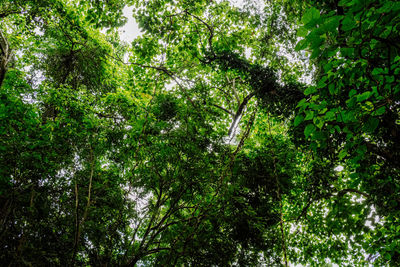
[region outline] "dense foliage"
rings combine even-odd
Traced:
[[[285,266],[293,265],[328,266],[335,264],[342,266],[398,266],[400,260],[400,2],[379,0],[277,1],[246,0],[240,8],[231,1],[171,0],[0,0],[0,264],[6,266]],[[129,6],[143,33],[130,43],[120,39],[118,29],[127,21],[122,12]]]

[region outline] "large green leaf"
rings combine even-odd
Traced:
[[[307,9],[306,13],[303,16],[301,21],[303,24],[307,24],[311,22],[314,22],[320,18],[320,12],[314,7],[310,7],[312,8]]]

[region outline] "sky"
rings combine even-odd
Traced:
[[[135,38],[141,35],[142,33],[139,29],[138,25],[133,17],[133,7],[130,7],[126,6],[123,10],[123,14],[126,18],[127,16],[128,21],[119,31],[121,40],[128,42],[132,42]]]

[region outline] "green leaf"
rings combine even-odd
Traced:
[[[314,111],[307,110],[306,112],[306,116],[304,120],[309,120],[313,119],[314,115]]]
[[[341,116],[343,120],[344,123],[347,123],[356,121],[355,114],[355,112],[351,110],[347,110],[349,111],[345,111],[341,112]]]
[[[328,109],[325,107],[325,108],[321,108],[318,112],[318,114],[325,114],[323,113],[327,112]],[[322,105],[320,106],[322,107]]]
[[[307,24],[320,18],[320,12],[314,7],[310,7],[303,16],[302,21],[303,24]]]
[[[324,119],[323,121],[321,117],[314,117],[313,122],[317,127],[321,129],[322,128],[324,124]]]
[[[336,84],[330,83],[328,87],[329,91],[330,94],[332,95],[336,95],[338,92],[338,88],[334,85]]]
[[[317,47],[315,48],[314,48],[310,56],[310,59],[314,59],[320,56],[321,52],[320,48],[318,47]],[[320,41],[318,44],[318,46],[322,43]],[[316,42],[315,44],[317,44]]]
[[[302,37],[306,37],[309,31],[308,29],[304,27],[300,27],[297,31],[297,36]]]
[[[352,108],[356,106],[357,102],[356,98],[353,97],[347,100],[346,101],[346,105],[350,108]]]
[[[355,179],[359,177],[359,174],[356,172],[352,173],[349,175],[350,178]]]
[[[374,68],[372,72],[372,75],[379,75],[383,73],[385,71],[381,68]]]
[[[336,116],[335,112],[332,111],[328,111],[325,115],[325,120],[328,121],[332,121],[336,120]]]
[[[385,113],[386,109],[386,108],[387,107],[383,106],[379,108],[373,113],[377,116],[379,116]]]
[[[356,151],[360,156],[364,156],[365,152],[366,154],[367,149],[366,145],[360,145],[362,146],[358,146]]]
[[[327,74],[332,68],[333,64],[330,62],[328,63],[323,65],[324,70]]]
[[[316,128],[314,124],[308,124],[305,128],[304,133],[306,138],[308,138],[314,131],[315,133]]]
[[[385,259],[389,261],[391,260],[391,254],[389,253],[385,253],[384,256]]]
[[[366,91],[368,92],[365,92],[361,94],[357,95],[357,100],[358,102],[362,102],[368,99],[372,94],[372,92],[370,91]]]
[[[328,76],[323,76],[319,81],[317,85],[317,88],[322,88],[326,86],[327,85],[326,82],[328,78],[326,77]]]
[[[304,49],[308,46],[308,41],[307,39],[304,39],[300,40],[297,44],[295,48],[295,51],[300,51]]]
[[[299,125],[300,123],[304,121],[304,117],[301,115],[297,115],[294,121],[294,125],[295,127]]]
[[[349,93],[349,96],[350,98],[358,93],[357,92],[355,89],[352,89]]]
[[[353,0],[340,0],[338,4],[340,6],[351,6],[353,2]]]
[[[340,51],[342,56],[345,57],[354,57],[354,50],[355,52],[354,48],[350,48],[344,47],[345,48],[341,48]]]
[[[309,43],[311,48],[314,49],[320,48],[324,41],[324,38],[321,38],[320,33],[320,31],[316,30],[319,28],[315,29],[311,32],[310,33],[306,38],[307,39]]]
[[[375,11],[378,13],[385,13],[390,12],[393,7],[393,2],[391,1],[386,1],[386,3],[380,8]]]
[[[304,92],[305,95],[309,95],[314,93],[317,92],[317,88],[316,90],[315,86],[309,86]]]
[[[343,16],[333,16],[326,20],[324,24],[321,27],[325,30],[323,31],[330,32],[337,32],[337,29],[340,23],[340,21]]]
[[[303,99],[299,101],[299,102],[296,106],[296,108],[306,106],[309,104],[305,101],[307,101],[304,97]]]
[[[365,124],[364,125],[364,130],[368,133],[373,133],[379,124],[379,119],[378,119],[374,117],[369,117],[369,118]]]
[[[347,18],[346,16],[342,22],[342,30],[347,31],[354,29],[354,28],[358,26],[357,25],[355,19],[352,17],[347,16]]]
[[[340,151],[339,155],[339,159],[341,160],[346,157],[348,153],[347,154],[347,150],[344,149]]]

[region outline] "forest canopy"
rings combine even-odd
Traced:
[[[330,0],[326,1],[272,0],[244,0],[240,6],[234,0],[0,0],[0,266],[399,266],[400,259],[400,2],[377,0]],[[134,18],[143,33],[130,42],[121,39],[120,28]],[[134,10],[132,19],[123,15],[126,8]]]

